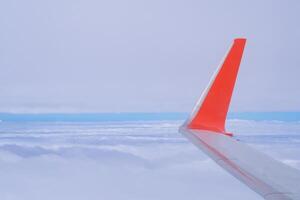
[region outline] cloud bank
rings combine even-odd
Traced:
[[[132,122],[70,123],[64,122],[60,123],[48,122],[40,123],[25,122],[2,122],[0,129],[0,198],[6,200],[73,199],[77,200],[88,199],[107,199],[112,200],[123,199],[127,200],[140,199],[150,200],[165,199],[207,199],[211,200],[224,199],[261,199],[259,196],[224,171],[177,132],[177,127],[182,123],[179,121],[149,121],[145,122]],[[300,126],[298,122],[263,122],[230,120],[228,126],[231,130],[235,130],[237,137],[244,142],[267,153],[271,156],[299,169],[300,169],[299,135],[295,134],[291,135],[287,134],[286,130],[298,130]],[[256,130],[259,134],[253,134]],[[262,127],[266,127],[263,131]]]

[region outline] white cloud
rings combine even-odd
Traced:
[[[178,133],[177,128],[180,122],[171,122],[115,123],[12,123],[2,122],[0,129],[0,199],[7,200],[75,199],[73,200],[86,199],[132,200],[137,199],[149,200],[170,199],[207,199],[211,200],[228,199],[261,199],[259,196],[228,174]],[[259,136],[251,134],[254,125],[263,126],[262,122],[243,122],[235,123],[231,121],[230,127],[242,130],[243,134],[236,133],[241,140],[248,143],[278,159],[292,166],[299,168],[300,152],[295,146],[299,145],[299,140],[291,138],[286,143],[287,137],[277,137],[286,133],[280,134],[277,124],[268,122],[267,128],[276,132],[276,137],[267,134]],[[289,122],[285,124],[279,127],[289,126]]]

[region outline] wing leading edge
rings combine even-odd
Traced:
[[[207,88],[203,93],[190,117],[179,130],[199,148],[214,160],[220,166],[260,195],[267,200],[300,200],[300,173],[299,171],[276,160],[234,139],[231,133],[225,132],[225,123],[228,110],[237,75],[243,52],[246,41],[246,39],[240,38],[235,40],[225,59],[216,72]]]

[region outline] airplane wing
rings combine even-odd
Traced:
[[[200,98],[188,120],[180,127],[179,131],[211,158],[220,166],[260,195],[267,200],[300,200],[300,171],[282,163],[266,155],[235,139],[232,133],[225,132],[225,123],[228,110],[238,71],[245,45],[246,39],[240,38],[235,40],[226,57],[213,76],[208,86]]]

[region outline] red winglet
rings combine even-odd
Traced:
[[[247,39],[239,38],[234,40],[234,42],[229,52],[222,65],[218,69],[214,75],[210,83],[207,88],[202,95],[199,101],[191,118],[188,122],[187,127],[191,129],[207,130],[232,136],[232,133],[226,133],[225,128],[225,123],[228,110],[237,75],[243,52],[246,41]]]

